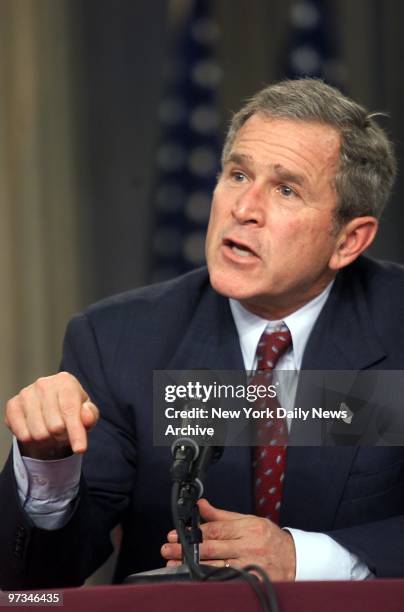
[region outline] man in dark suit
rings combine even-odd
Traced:
[[[108,299],[87,309],[71,321],[66,334],[61,373],[36,381],[8,402],[5,421],[15,435],[14,447],[0,479],[2,522],[0,529],[0,585],[10,587],[79,585],[111,553],[110,530],[121,523],[123,535],[115,578],[119,582],[129,573],[161,566],[160,552],[169,565],[177,564],[181,555],[169,513],[170,450],[152,445],[152,370],[211,369],[255,369],[263,334],[290,334],[291,340],[274,369],[385,370],[404,368],[402,343],[404,271],[397,265],[376,263],[362,256],[377,232],[379,218],[396,174],[394,156],[386,135],[364,109],[325,84],[310,79],[280,83],[262,90],[234,117],[224,146],[223,167],[214,193],[207,239],[207,267],[175,280]],[[252,562],[261,565],[273,579],[364,578],[375,576],[404,576],[404,453],[401,447],[289,447],[286,456],[278,525],[254,504],[253,489],[260,480],[251,465],[251,448],[229,447],[207,476],[206,499],[199,501],[204,539],[200,558],[209,565],[240,567]]]

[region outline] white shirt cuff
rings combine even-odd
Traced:
[[[43,461],[22,456],[15,436],[13,442],[13,458],[14,470],[20,502],[36,526],[45,529],[56,529],[62,527],[70,518],[70,507],[78,492],[81,471],[82,455],[74,454],[64,459]]]
[[[372,578],[373,576],[368,567],[354,554],[350,552],[326,534],[314,532],[307,532],[302,530],[286,527],[285,529],[291,533],[294,541],[296,552],[296,580],[362,580]]]

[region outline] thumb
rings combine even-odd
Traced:
[[[87,430],[91,430],[95,425],[98,420],[99,416],[99,412],[97,407],[91,401],[87,401],[82,404],[80,414],[82,422],[84,426]]]
[[[213,521],[228,520],[233,520],[245,517],[245,515],[238,513],[225,510],[217,508],[210,504],[207,499],[202,498],[198,502],[199,511],[202,519],[207,522]]]

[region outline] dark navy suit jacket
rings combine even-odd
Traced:
[[[84,457],[82,482],[71,519],[64,528],[54,531],[35,528],[19,504],[10,457],[0,478],[0,586],[5,587],[53,587],[79,584],[102,563],[111,551],[109,532],[119,522],[123,528],[123,538],[115,576],[117,582],[130,573],[162,566],[160,548],[172,526],[170,511],[170,450],[162,447],[153,447],[152,372],[157,369],[244,369],[237,335],[227,299],[211,290],[206,269],[202,269],[170,282],[134,291],[102,301],[73,318],[68,327],[65,339],[62,368],[76,375],[101,411],[102,418],[90,436],[89,450]],[[281,525],[327,533],[362,559],[376,576],[404,576],[404,449],[400,447],[289,447],[281,515]],[[313,329],[304,354],[302,369],[356,370],[369,369],[404,369],[404,271],[400,266],[379,263],[363,257],[339,273],[328,300]],[[207,476],[206,495],[215,506],[244,513],[253,513],[250,448],[229,447]]]

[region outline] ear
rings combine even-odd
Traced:
[[[369,216],[364,217],[358,217],[350,221],[342,227],[337,237],[335,250],[329,262],[329,267],[333,270],[338,270],[353,262],[358,256],[368,248],[375,238],[378,228],[378,221],[375,217]]]

